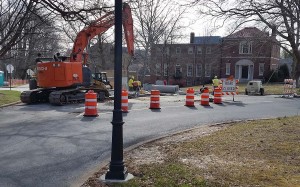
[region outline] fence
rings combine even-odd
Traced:
[[[28,80],[16,79],[8,79],[7,82],[5,82],[4,86],[10,86],[11,83],[11,86],[17,86],[21,85],[28,84]]]

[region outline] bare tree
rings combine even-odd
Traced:
[[[136,46],[141,49],[140,57],[143,62],[143,75],[142,79],[144,78],[147,70],[151,61],[150,56],[151,52],[151,48],[156,44],[160,42],[167,42],[173,40],[177,37],[182,36],[179,32],[184,26],[180,22],[184,16],[186,12],[186,8],[178,6],[175,1],[169,0],[146,0],[140,1],[132,2],[133,7],[133,11],[136,18],[135,23],[135,28],[136,34],[135,38]]]
[[[280,46],[294,57],[294,71],[293,76],[297,81],[297,85],[299,85],[298,82],[300,75],[300,55],[299,51],[300,23],[300,1],[288,0],[275,0],[271,1],[265,0],[246,0],[242,1],[234,0],[229,1],[213,0],[192,0],[192,4],[193,3],[199,6],[201,14],[209,15],[214,17],[214,19],[219,19],[221,18],[226,21],[229,20],[234,20],[236,24],[236,28],[242,25],[249,23],[260,23],[262,27],[264,27],[277,33],[280,42],[277,42]]]
[[[33,18],[37,9],[36,4],[32,1],[23,1],[5,0],[1,1],[0,8],[0,59],[14,46],[21,41],[23,37],[24,37],[32,32],[32,28],[36,27],[34,20],[37,18]],[[25,31],[25,26],[27,28]]]
[[[102,4],[103,0],[92,1],[92,0],[61,0],[32,0],[39,4],[39,6],[61,17],[67,21],[75,21],[79,20],[83,22],[84,22],[88,21],[88,17],[89,17],[100,12],[106,12],[111,11],[112,6],[114,5]]]

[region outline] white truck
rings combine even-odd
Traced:
[[[264,95],[264,89],[261,81],[259,80],[252,80],[254,81],[249,81],[245,89],[245,93],[246,95],[251,94],[257,94]]]

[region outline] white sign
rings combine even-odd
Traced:
[[[236,81],[235,79],[231,80],[229,80],[223,79],[222,82],[222,92],[236,92]]]
[[[6,67],[6,68],[8,72],[8,73],[12,73],[13,70],[14,72],[14,68],[12,64],[8,64]]]

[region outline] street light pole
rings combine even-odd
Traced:
[[[105,175],[104,181],[117,182],[121,182],[126,181],[134,177],[130,174],[128,174],[124,165],[123,158],[123,123],[124,125],[121,107],[121,101],[122,79],[122,0],[115,0],[115,47],[114,51],[115,55],[114,76],[114,84],[115,88],[114,93],[114,106],[112,124],[112,142],[111,155],[111,159],[109,167],[109,171]]]

